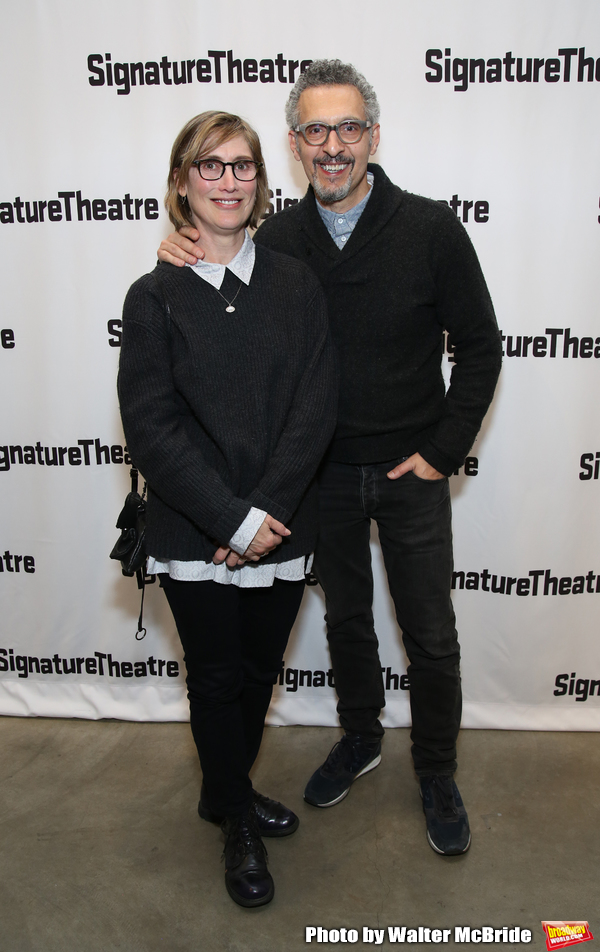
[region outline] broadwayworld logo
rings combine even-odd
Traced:
[[[546,947],[549,952],[556,949],[593,939],[588,922],[581,920],[574,920],[570,921],[542,921],[543,930],[546,936]]]
[[[425,63],[430,70],[424,74],[428,83],[454,83],[454,91],[465,92],[470,84],[510,83],[538,83],[542,81],[552,84],[562,82],[569,83],[572,79],[578,83],[600,81],[600,58],[596,59],[592,56],[586,56],[586,48],[565,47],[558,49],[558,57],[514,57],[512,51],[506,52],[503,57],[479,58],[452,57],[451,48],[426,50]]]

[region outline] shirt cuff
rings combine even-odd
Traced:
[[[229,541],[229,547],[240,555],[245,553],[257,532],[267,516],[267,512],[252,506],[247,516]]]

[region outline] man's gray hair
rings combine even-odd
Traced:
[[[378,122],[380,114],[380,108],[375,91],[365,78],[353,65],[343,63],[338,59],[323,59],[313,61],[309,67],[298,78],[290,94],[285,108],[286,120],[289,128],[293,130],[300,124],[299,105],[299,99],[303,91],[310,87],[316,87],[330,85],[350,85],[356,87],[362,97],[367,121],[373,124]]]

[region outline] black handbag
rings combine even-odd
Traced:
[[[132,489],[128,494],[116,524],[117,528],[121,530],[121,534],[110,554],[110,558],[120,561],[123,575],[130,577],[142,569],[146,560],[145,543],[146,503],[145,499],[146,483],[141,496],[138,492],[138,471],[134,466],[130,472],[132,483]]]
[[[145,569],[146,558],[145,543],[146,519],[146,486],[145,482],[141,497],[138,491],[138,470],[133,466],[130,472],[132,487],[126,498],[125,503],[115,526],[121,530],[121,534],[110,554],[110,558],[120,561],[123,575],[129,577],[136,576],[139,589],[142,593],[136,640],[142,640],[146,633],[146,629],[142,625],[145,585],[155,581],[155,575],[147,576]]]

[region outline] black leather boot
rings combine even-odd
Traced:
[[[274,883],[267,867],[267,853],[259,833],[256,816],[253,807],[249,812],[241,816],[224,818],[222,829],[227,837],[224,850],[225,867],[225,882],[228,893],[235,902],[246,907],[254,907],[269,903],[274,895]]]
[[[299,819],[295,813],[278,801],[273,800],[253,790],[254,802],[253,806],[256,816],[260,837],[281,837],[289,835],[295,832],[299,825]],[[206,790],[203,782],[198,807],[199,816],[209,822],[222,824],[224,816],[214,813],[208,805]]]

